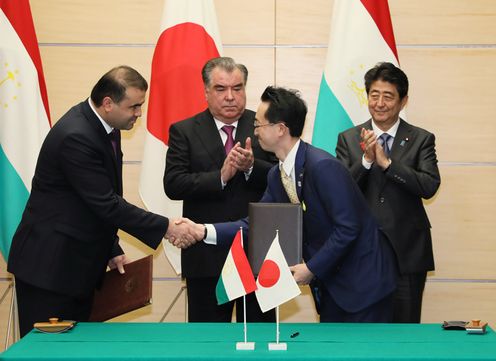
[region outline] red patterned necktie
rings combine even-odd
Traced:
[[[227,139],[224,145],[226,156],[230,152],[234,145],[233,132],[235,127],[231,125],[226,125],[221,128],[226,134],[227,135]]]

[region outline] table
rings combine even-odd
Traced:
[[[267,342],[275,341],[275,324],[248,324],[248,341],[256,341],[255,351],[235,351],[235,343],[243,340],[243,325],[234,323],[211,324],[159,323],[79,323],[73,330],[62,334],[45,334],[34,331],[0,355],[0,360],[136,360],[303,360],[367,360],[496,360],[496,334],[491,328],[485,335],[468,334],[464,331],[444,331],[439,324],[353,324],[281,323],[280,328],[281,342],[287,342],[288,351],[268,351]]]

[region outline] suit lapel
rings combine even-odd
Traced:
[[[221,168],[224,162],[226,156],[223,143],[218,130],[216,126],[215,122],[212,116],[207,109],[201,116],[196,119],[196,124],[195,131],[206,152],[209,154],[215,164],[220,168]]]
[[[240,142],[241,146],[244,147],[245,145],[246,138],[252,134],[253,133],[252,129],[253,127],[252,122],[253,124],[253,119],[248,119],[250,118],[245,111],[240,118],[237,126],[235,140],[234,138],[235,143]],[[252,146],[253,144],[254,139],[250,139],[252,140]]]
[[[307,144],[301,140],[296,156],[295,163],[295,177],[296,189],[299,200],[302,201],[302,192],[304,177],[304,167],[306,158]]]
[[[412,131],[412,127],[407,123],[404,120],[400,119],[400,123],[395,137],[391,151],[391,159],[401,159],[405,152],[409,147],[413,136]]]
[[[120,130],[117,134],[117,157],[114,153],[113,147],[110,138],[101,122],[88,104],[87,100],[82,103],[82,110],[91,127],[97,132],[99,139],[105,150],[105,154],[108,161],[114,167],[106,169],[114,176],[114,188],[119,195],[123,195],[122,178],[122,162],[121,139]]]
[[[393,144],[391,150],[390,156],[393,162],[396,160],[400,160],[409,146],[409,142],[412,137],[412,129],[409,124],[404,121],[405,120],[400,119],[400,123],[394,139]],[[377,185],[381,192],[388,183],[387,177],[382,170],[376,164],[372,171],[376,173],[373,179],[377,180],[378,184]]]

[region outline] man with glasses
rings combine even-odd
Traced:
[[[255,202],[260,199],[267,184],[266,179],[268,171],[276,161],[274,155],[262,150],[254,136],[253,120],[256,113],[246,109],[246,86],[248,71],[244,65],[236,63],[232,58],[220,57],[208,61],[203,68],[202,75],[208,108],[202,112],[171,126],[164,181],[165,192],[170,199],[183,200],[183,215],[196,222],[209,223],[235,220],[248,215],[248,202]],[[186,280],[188,300],[188,318],[190,322],[231,322],[234,302],[218,305],[215,294],[215,288],[229,250],[201,243],[181,252],[182,273]],[[247,299],[247,321],[252,322],[260,321],[269,322],[275,320],[275,313],[263,314],[252,294]],[[243,321],[243,307],[240,299],[237,309],[237,321]]]
[[[303,263],[291,266],[295,280],[301,285],[310,285],[320,317],[320,322],[390,322],[392,318],[392,298],[397,272],[393,253],[387,240],[380,231],[359,189],[344,166],[335,158],[326,152],[302,141],[301,136],[308,108],[297,92],[282,88],[268,87],[261,96],[261,103],[256,114],[255,133],[262,148],[275,154],[279,160],[279,166],[275,166],[269,171],[267,188],[260,202],[275,203],[300,203],[303,211]],[[231,244],[233,236],[241,225],[245,230],[248,226],[248,218],[239,221],[195,226],[196,239],[202,239],[203,229],[208,229],[204,242],[226,247]],[[180,247],[182,242],[175,242]]]

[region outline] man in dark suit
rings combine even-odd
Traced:
[[[87,322],[90,314],[94,290],[98,287],[105,273],[107,265],[124,273],[123,265],[127,261],[118,243],[117,230],[121,229],[138,238],[155,250],[165,235],[172,240],[184,238],[186,243],[193,238],[188,236],[185,224],[179,225],[162,216],[147,212],[125,201],[122,197],[122,154],[120,144],[120,130],[130,130],[140,115],[148,84],[138,72],[128,66],[121,66],[111,70],[102,77],[93,88],[91,98],[71,108],[55,125],[48,134],[41,148],[32,185],[32,189],[22,219],[14,236],[8,260],[8,271],[15,274],[21,337],[31,330],[34,322],[47,321],[49,317]]]
[[[169,198],[183,201],[183,216],[190,218],[195,222],[208,223],[236,220],[248,215],[248,202],[255,202],[259,200],[266,186],[266,174],[275,162],[274,156],[262,150],[253,135],[254,111],[245,109],[246,101],[245,90],[248,72],[246,67],[227,57],[220,57],[208,61],[203,68],[202,73],[208,109],[190,118],[172,125],[169,132],[169,142],[164,179],[164,189]],[[182,273],[186,280],[188,300],[188,321],[193,322],[231,322],[234,301],[218,306],[215,295],[215,288],[228,253],[228,249],[221,249],[201,242],[181,253]],[[254,298],[251,294],[247,299],[247,321],[252,322],[260,321],[267,322],[275,320],[275,313],[263,314]],[[243,320],[243,303],[237,302],[237,321]]]
[[[255,133],[262,148],[275,153],[280,163],[269,171],[267,188],[260,202],[300,203],[303,210],[303,257],[305,262],[291,267],[295,280],[300,284],[310,284],[320,315],[321,322],[389,322],[392,316],[391,295],[395,288],[396,270],[394,256],[389,244],[380,231],[359,189],[347,170],[338,160],[326,152],[300,140],[308,108],[297,92],[280,88],[268,87],[261,96],[262,101],[256,114]],[[234,235],[240,226],[248,227],[248,218],[241,221],[206,225],[207,235],[205,242],[222,245],[230,245]],[[197,234],[201,234],[201,227]]]
[[[368,107],[373,119],[339,134],[336,151],[337,156],[348,168],[361,189],[382,229],[387,235],[395,251],[400,272],[397,289],[394,295],[394,322],[403,323],[420,323],[422,299],[427,271],[435,270],[430,229],[431,226],[424,208],[422,200],[432,198],[441,184],[435,148],[435,136],[425,130],[411,125],[398,116],[408,100],[408,80],[403,71],[390,63],[380,63],[365,74],[365,84],[368,97]]]

